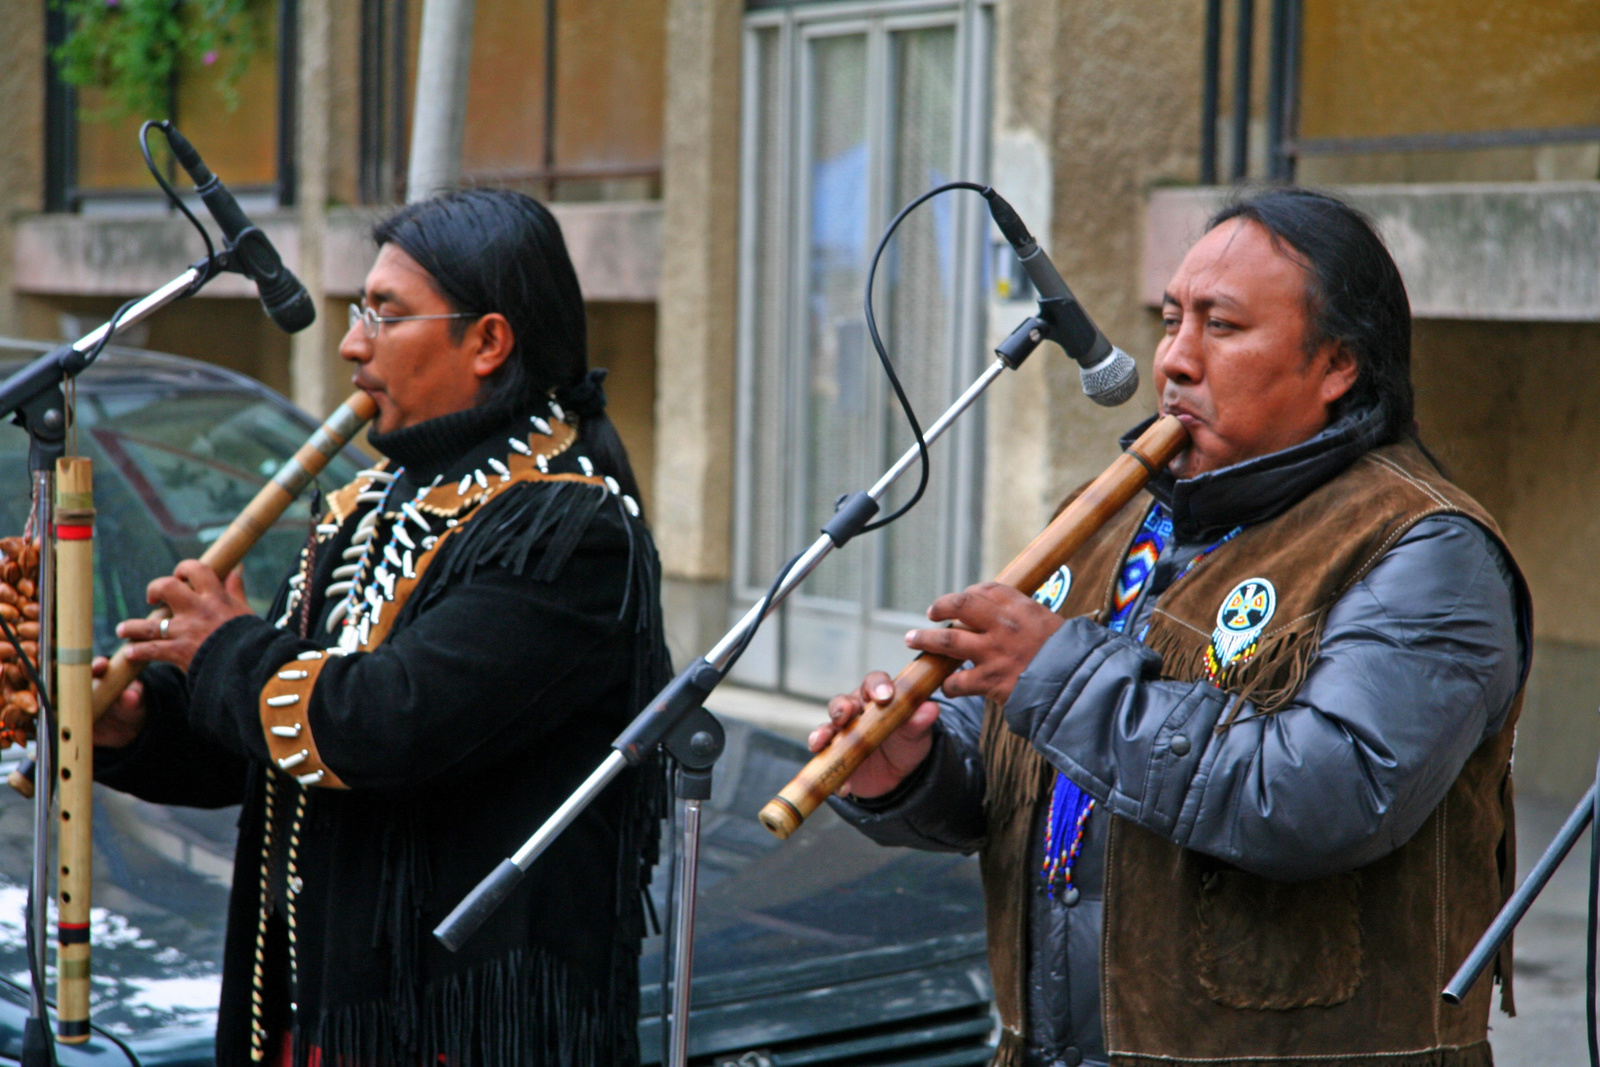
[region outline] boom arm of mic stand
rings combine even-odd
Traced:
[[[837,515],[787,572],[770,601],[758,602],[705,656],[693,662],[650,702],[613,744],[614,751],[511,858],[502,861],[489,876],[479,883],[432,932],[452,952],[459,949],[508,895],[535,860],[627,765],[640,763],[686,714],[700,707],[731,666],[731,659],[747,633],[758,627],[834,548],[841,546],[875,514],[878,503],[898,478],[919,460],[919,449],[914,445],[868,490],[845,498]],[[925,432],[924,440],[930,444],[939,438],[1006,369],[1016,369],[1043,338],[1038,321],[1030,318],[997,351],[998,357]]]
[[[0,415],[16,412],[44,391],[87,368],[85,357],[98,346],[111,328],[108,321],[70,345],[63,345],[32,361],[0,384]],[[191,267],[129,308],[116,323],[119,332],[142,321],[169,304],[192,294],[207,276],[199,265]]]
[[[1442,999],[1451,1004],[1461,1003],[1486,967],[1494,958],[1594,817],[1597,783],[1592,783],[1584,797],[1572,811],[1551,843],[1525,879],[1505,904],[1441,993]]]

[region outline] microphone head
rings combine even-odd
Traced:
[[[307,291],[295,281],[292,289],[287,292],[273,292],[271,287],[262,287],[268,290],[260,293],[264,310],[279,329],[291,334],[307,328],[314,322],[316,314],[315,307]]]
[[[1138,369],[1134,360],[1119,348],[1112,346],[1110,354],[1093,366],[1080,368],[1080,378],[1085,394],[1094,402],[1103,406],[1117,406],[1131,399],[1137,390],[1139,379]]]

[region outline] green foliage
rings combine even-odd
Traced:
[[[67,83],[104,90],[109,105],[93,118],[113,118],[131,114],[141,118],[171,118],[169,90],[174,72],[196,64],[202,68],[218,67],[217,85],[229,110],[238,105],[237,83],[263,43],[263,10],[271,0],[51,0],[66,15],[69,34],[53,55]]]

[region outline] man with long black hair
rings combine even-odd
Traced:
[[[448,953],[429,932],[461,899],[606,756],[608,743],[668,675],[658,607],[659,567],[624,448],[604,413],[603,372],[588,370],[583,299],[556,220],[542,205],[517,193],[470,190],[409,206],[375,228],[379,251],[339,351],[379,408],[369,440],[389,460],[335,493],[266,620],[251,614],[235,577],[224,583],[194,560],[150,586],[150,600],[172,609],[170,623],[123,622],[135,660],[157,661],[96,728],[98,779],[155,802],[211,806],[244,803],[231,899],[217,1042],[219,1064],[613,1065],[635,1063],[642,904],[665,798],[660,772],[632,774],[583,813],[460,953]]]
[[[1409,366],[1410,313],[1401,276],[1369,221],[1335,198],[1292,188],[1250,195],[1217,215],[1168,285],[1154,370],[1161,410],[1187,427],[1191,446],[1078,552],[1041,603],[992,583],[938,599],[929,616],[962,628],[913,630],[906,643],[968,664],[846,783],[840,813],[883,843],[982,852],[1002,1065],[1155,1064],[1459,1067],[1489,1064],[1487,981],[1460,1008],[1444,1005],[1438,991],[1498,910],[1513,881],[1510,747],[1531,645],[1527,590],[1491,517],[1442,473],[1416,440]],[[876,673],[856,693],[835,698],[814,750],[890,685]],[[1496,968],[1510,1009],[1509,952]]]

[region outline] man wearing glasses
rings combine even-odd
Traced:
[[[667,680],[654,553],[625,451],[604,412],[603,371],[588,371],[583,300],[556,221],[543,206],[520,194],[471,190],[410,206],[377,228],[378,254],[339,351],[378,406],[369,441],[388,461],[335,493],[267,619],[252,615],[235,577],[225,584],[194,560],[150,586],[149,599],[172,608],[168,623],[123,622],[134,660],[158,661],[97,725],[97,772],[104,783],[158,802],[214,806],[244,803],[232,889],[217,1040],[218,1064],[636,1064],[641,902],[665,797],[660,771],[631,776],[584,813],[459,953],[445,951],[429,931],[581,782],[645,699]]]

